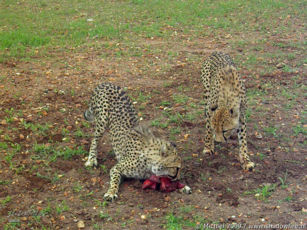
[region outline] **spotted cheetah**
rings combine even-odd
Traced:
[[[243,169],[247,170],[251,170],[254,168],[254,164],[250,159],[248,154],[246,136],[246,123],[245,112],[247,107],[244,83],[239,74],[230,56],[221,52],[214,52],[203,63],[201,74],[201,80],[204,87],[205,113],[205,121],[206,127],[203,153],[214,154],[214,141],[225,142],[235,129],[239,140],[239,160]]]
[[[156,137],[148,127],[140,125],[134,108],[129,98],[121,88],[110,83],[103,83],[96,87],[91,98],[90,105],[84,114],[85,119],[94,123],[95,129],[94,136],[91,143],[88,159],[84,166],[90,166],[97,165],[97,145],[99,138],[103,136],[104,132],[108,129],[112,146],[117,160],[117,164],[113,166],[110,172],[110,186],[104,197],[107,201],[112,201],[117,198],[120,183],[122,178],[126,177],[130,178],[147,179],[152,175],[163,176],[167,176],[174,180],[179,179],[181,166],[181,158],[178,156],[175,145],[163,139]],[[181,191],[189,194],[192,190],[186,185]]]

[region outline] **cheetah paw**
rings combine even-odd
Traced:
[[[97,166],[98,163],[96,158],[90,158],[86,161],[85,165],[86,167],[90,167]]]
[[[117,197],[117,194],[113,194],[108,192],[104,194],[104,199],[107,201],[113,202],[116,198],[117,200],[118,195]]]
[[[247,163],[242,165],[243,169],[245,170],[252,171],[255,166],[255,164],[254,163],[250,161],[250,162]]]
[[[192,192],[191,188],[189,186],[185,185],[182,189],[178,190],[182,193],[191,194]]]

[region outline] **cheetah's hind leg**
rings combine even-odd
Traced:
[[[85,164],[86,168],[87,167],[97,166],[98,162],[97,161],[97,145],[99,138],[99,137],[95,135],[95,136],[92,140],[91,144],[88,158]]]
[[[104,125],[98,126],[96,124],[95,129],[95,133],[93,139],[92,138],[89,154],[88,159],[85,164],[86,168],[87,167],[97,166],[98,165],[97,158],[97,146],[100,138],[102,137],[105,130],[105,126]]]

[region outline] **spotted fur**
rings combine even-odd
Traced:
[[[250,159],[248,154],[246,138],[246,121],[245,114],[247,105],[246,100],[245,88],[244,83],[239,74],[230,56],[221,52],[215,52],[204,61],[201,73],[201,78],[204,88],[205,114],[205,121],[206,127],[205,134],[204,153],[214,154],[214,141],[221,142],[227,141],[232,132],[236,130],[239,141],[239,159],[243,169],[250,170],[254,167],[254,163]]]
[[[123,177],[143,179],[149,178],[153,174],[159,176],[168,176],[174,179],[178,179],[180,175],[181,163],[181,159],[178,155],[175,146],[171,143],[155,136],[148,127],[140,126],[134,108],[129,98],[121,88],[110,83],[103,83],[94,90],[89,107],[84,114],[85,119],[94,123],[95,127],[94,136],[91,143],[88,159],[84,166],[90,166],[97,165],[97,144],[99,139],[108,128],[113,149],[118,163],[114,165],[110,171],[110,186],[104,198],[111,201],[117,198],[120,182]],[[187,185],[182,191],[189,193],[191,190]]]

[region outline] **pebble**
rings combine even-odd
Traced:
[[[280,69],[284,67],[286,65],[283,63],[279,63],[275,66],[279,69]]]
[[[260,133],[256,133],[256,135],[255,135],[257,139],[262,139],[263,137]]]
[[[78,220],[77,227],[80,228],[85,228],[85,225],[83,221],[81,219],[79,222]]]

